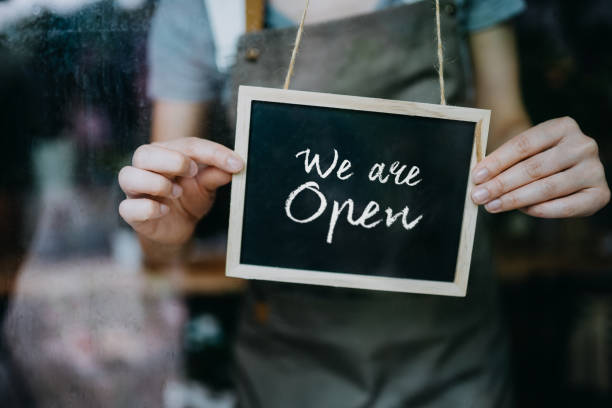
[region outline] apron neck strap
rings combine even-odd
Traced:
[[[246,4],[245,6],[246,16],[246,32],[251,32],[255,31],[262,30],[264,25],[264,20],[265,0],[245,0]]]

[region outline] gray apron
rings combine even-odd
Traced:
[[[393,293],[257,281],[252,281],[240,325],[236,349],[239,406],[269,408],[332,407],[493,407],[510,405],[511,397],[505,339],[499,320],[496,288],[493,281],[486,230],[478,228],[467,297],[461,298]],[[306,26],[291,85],[292,89],[437,103],[440,98],[436,64],[434,2],[424,1],[346,19]],[[230,96],[235,101],[237,84],[282,87],[295,35],[295,28],[252,32],[241,37]],[[444,38],[446,67],[445,74],[448,103],[459,105],[467,103],[467,87],[461,53],[462,42],[452,2],[441,0],[441,26]]]

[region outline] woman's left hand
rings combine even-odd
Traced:
[[[597,143],[591,138],[584,135],[575,121],[568,117],[548,121],[534,127],[516,136],[490,154],[475,167],[472,173],[472,180],[475,185],[470,195],[475,204],[484,204],[487,211],[494,213],[518,209],[532,216],[546,218],[562,218],[588,216],[602,208],[610,201],[610,192],[599,156]]]

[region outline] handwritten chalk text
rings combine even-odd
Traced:
[[[385,221],[384,226],[391,227],[400,217],[402,227],[406,230],[412,230],[423,218],[422,214],[411,220],[408,219],[409,207],[405,206],[401,211],[395,212],[388,206],[384,211],[386,216],[379,214],[381,210],[380,204],[375,201],[369,201],[359,216],[355,219],[355,203],[352,199],[348,198],[341,203],[333,199],[326,238],[327,243],[332,244],[337,224],[340,218],[345,217],[347,222],[351,225],[369,229],[373,228]],[[325,195],[321,190],[319,184],[314,181],[306,181],[290,193],[285,203],[285,212],[288,218],[294,222],[304,224],[314,221],[324,214],[328,206],[328,201]],[[423,179],[417,179],[420,173],[419,166],[412,165],[408,171],[408,166],[395,160],[388,166],[383,162],[376,163],[371,166],[367,176],[368,182],[378,182],[384,184],[391,179],[396,186],[416,187]],[[321,156],[317,153],[311,155],[311,149],[307,148],[295,154],[296,158],[304,157],[304,170],[308,175],[315,169],[314,175],[325,179],[335,172],[337,178],[341,181],[346,181],[356,173],[350,172],[353,164],[347,159],[340,160],[338,151],[334,148],[331,163],[326,166],[321,164]],[[319,206],[312,214],[305,218],[297,218],[292,211],[292,206],[295,200],[304,194],[314,194],[318,200]]]
[[[293,221],[297,223],[308,223],[313,221],[320,217],[325,211],[327,207],[327,200],[324,194],[321,192],[317,183],[312,180],[301,185],[296,189],[290,193],[285,203],[285,211],[287,216]],[[366,206],[359,218],[354,219],[354,201],[351,199],[347,199],[341,204],[334,199],[329,223],[326,242],[330,244],[333,242],[333,236],[338,219],[346,208],[346,219],[349,224],[356,226],[360,226],[367,229],[373,228],[382,222],[383,218],[381,218],[367,222],[379,213],[380,209],[380,205],[374,201],[370,201]],[[304,219],[298,219],[292,213],[292,205],[295,198],[307,190],[315,194],[319,200],[319,207],[313,214]],[[390,207],[385,210],[386,216],[385,226],[390,227],[401,215],[403,227],[407,230],[413,229],[424,216],[420,215],[413,220],[409,222],[407,220],[409,208],[405,207],[395,215]]]

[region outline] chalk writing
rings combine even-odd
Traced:
[[[339,218],[345,211],[347,223],[369,229],[373,228],[380,224],[384,218],[386,227],[390,227],[401,217],[401,224],[405,230],[412,230],[423,218],[422,213],[410,221],[408,220],[409,206],[404,207],[401,211],[396,213],[389,207],[385,208],[386,217],[373,219],[381,210],[380,204],[375,201],[369,201],[360,216],[354,219],[355,203],[352,199],[348,198],[341,203],[336,200],[333,201],[326,239],[327,244],[332,244],[335,229]],[[315,220],[325,213],[328,202],[326,196],[320,189],[319,184],[313,181],[307,181],[291,192],[285,202],[285,212],[288,218],[297,223],[304,224]],[[388,167],[388,173],[385,173],[385,163],[376,163],[372,165],[367,177],[368,181],[373,182],[377,181],[384,184],[393,176],[394,184],[399,186],[404,185],[411,187],[418,185],[423,179],[414,180],[420,173],[419,167],[413,165],[408,172],[404,173],[408,167],[396,160]],[[308,148],[297,153],[294,157],[304,156],[304,170],[308,174],[315,168],[319,178],[326,179],[335,169],[339,159],[339,152],[333,148],[333,160],[326,170],[322,170],[319,153],[315,154],[311,157],[311,150]],[[294,216],[292,210],[292,204],[296,198],[307,191],[315,194],[319,200],[319,205],[316,211],[306,218],[300,220]],[[343,159],[336,173],[337,179],[344,181],[353,176],[353,172],[346,174],[353,166],[348,159]]]

